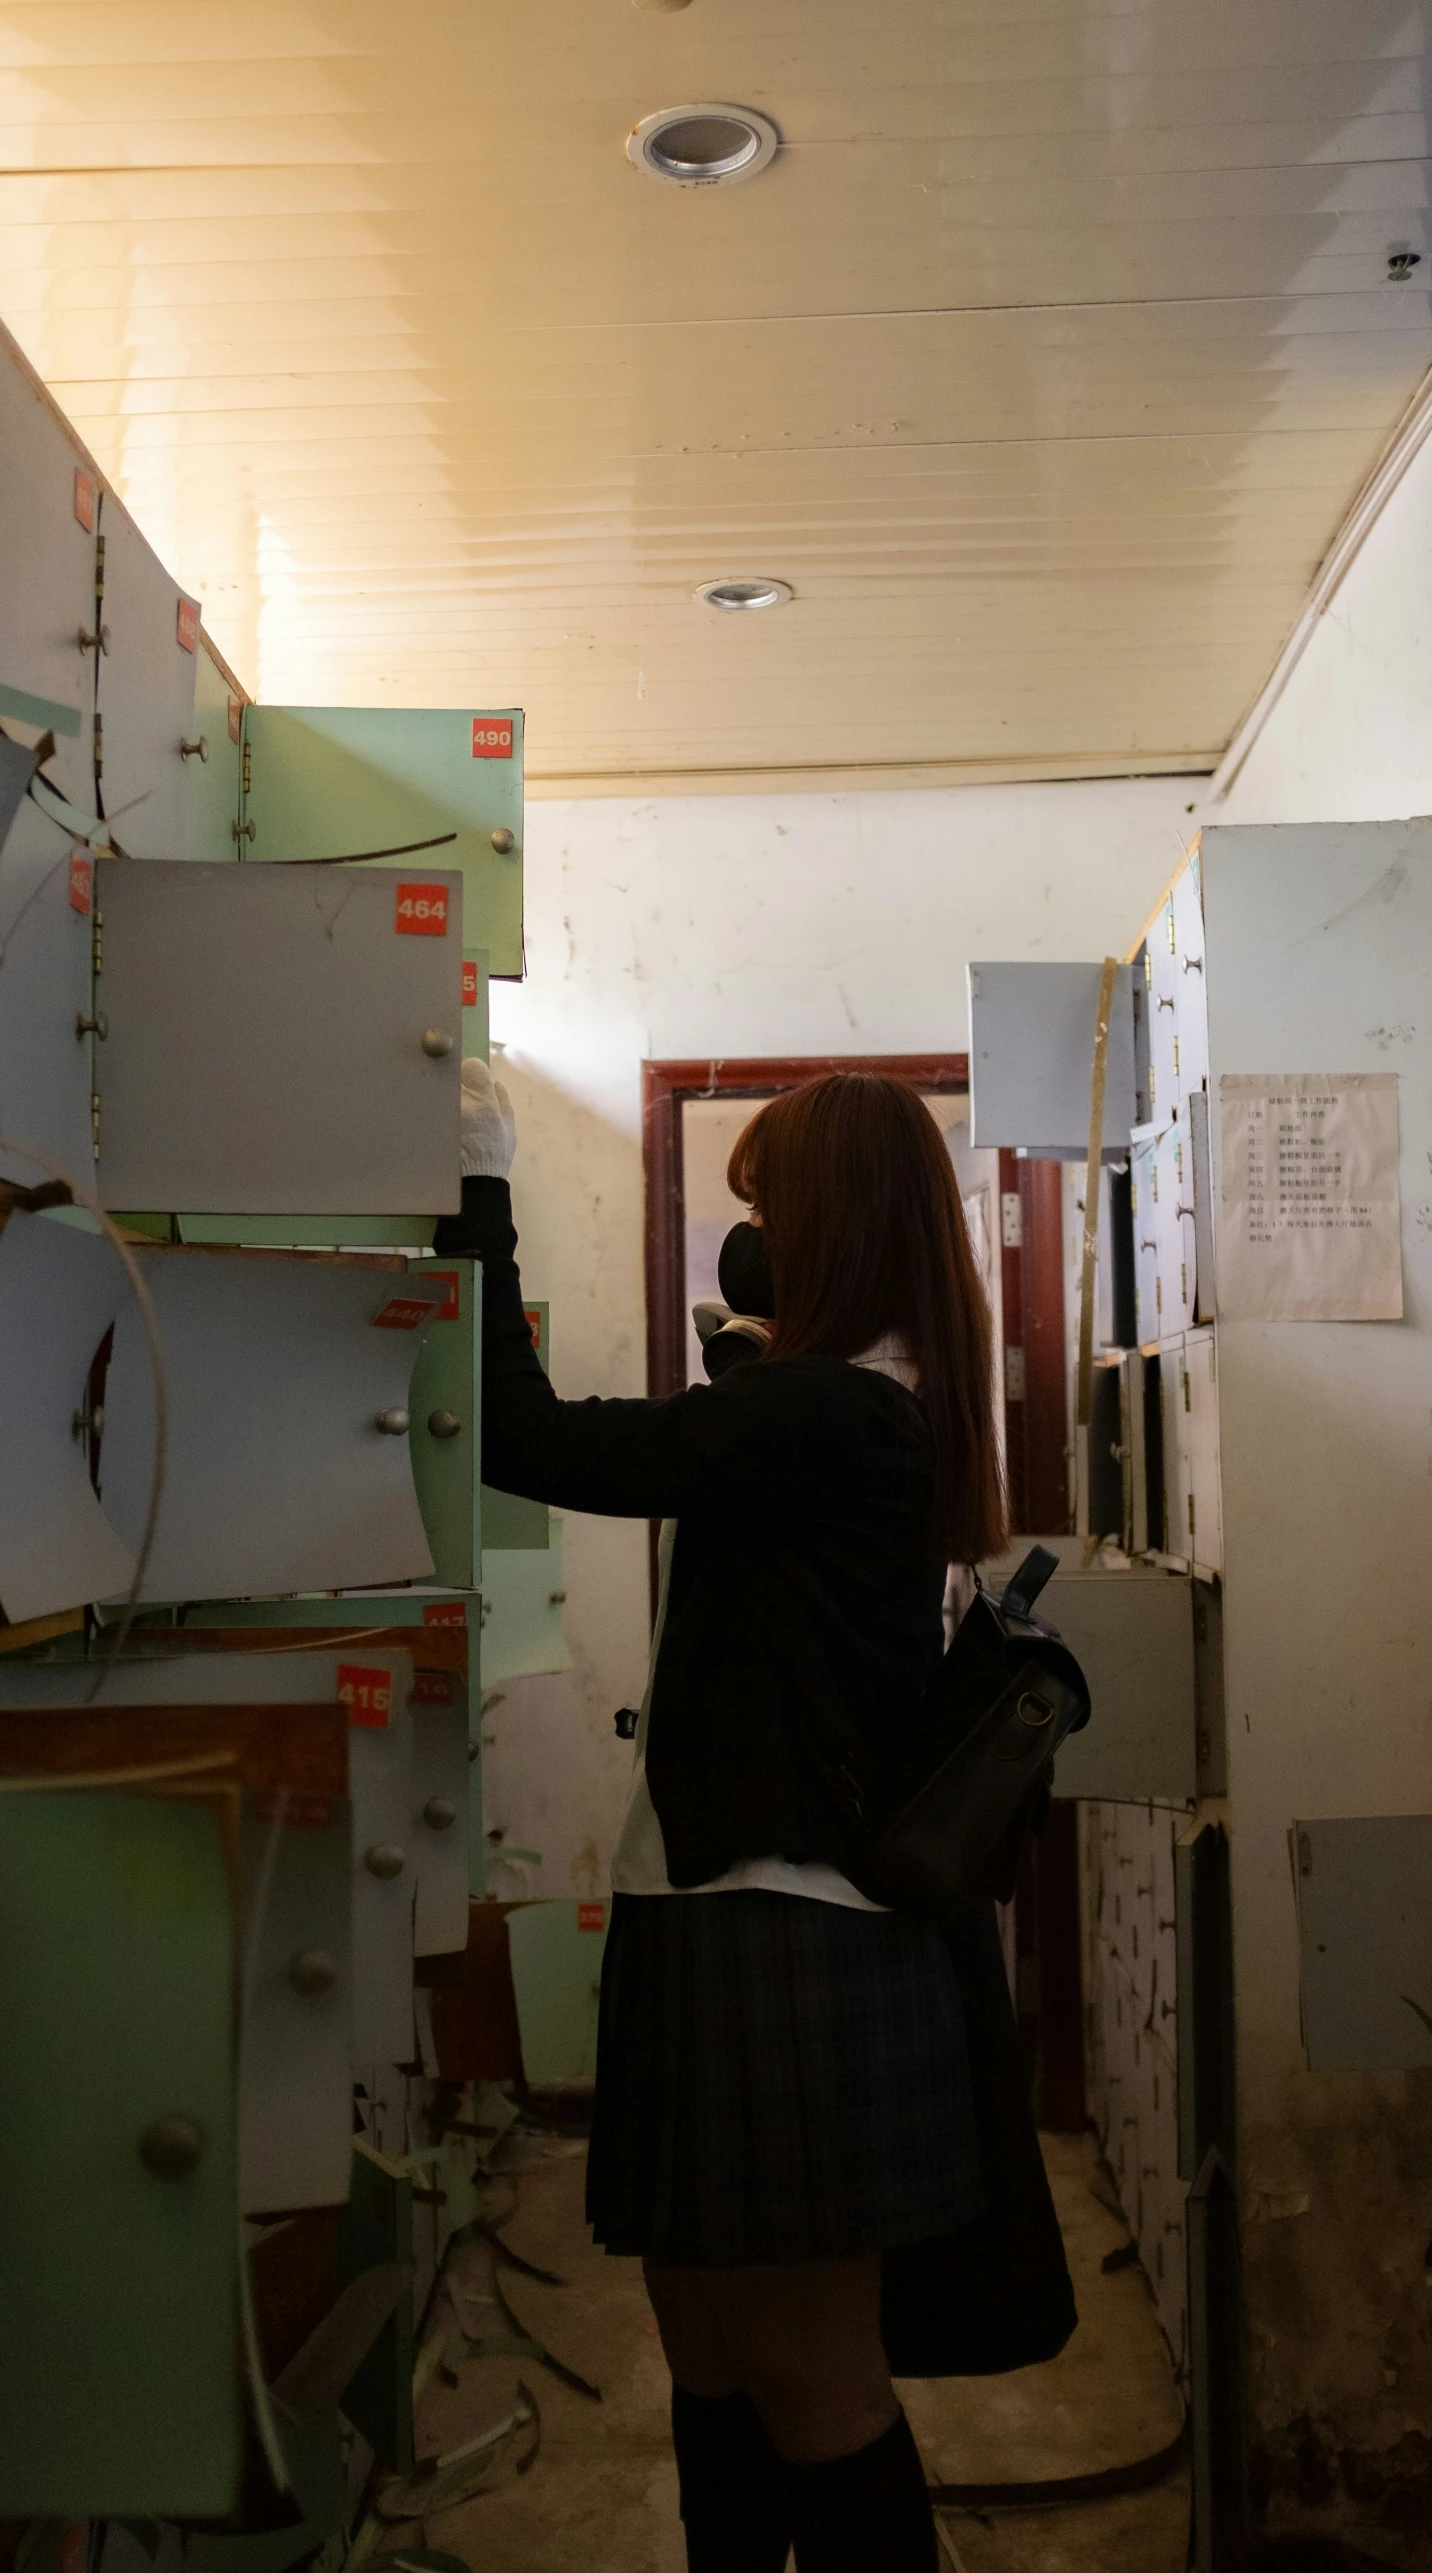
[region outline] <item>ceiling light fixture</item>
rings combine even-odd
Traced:
[[[710,186],[745,179],[766,166],[777,152],[780,137],[771,121],[756,111],[728,105],[703,104],[667,109],[644,118],[629,134],[626,145],[629,160],[652,176],[683,186]]]
[[[703,583],[693,594],[698,600],[716,610],[728,613],[739,613],[772,608],[790,601],[794,596],[793,586],[784,580],[756,577],[722,577]]]

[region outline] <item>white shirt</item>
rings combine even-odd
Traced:
[[[775,1856],[742,1860],[713,1881],[697,1887],[673,1888],[668,1877],[663,1835],[646,1780],[646,1752],[653,1682],[665,1621],[676,1522],[663,1522],[659,1549],[660,1589],[648,1678],[638,1723],[632,1789],[612,1863],[612,1890],[625,1894],[660,1895],[767,1890],[871,1912],[888,1909],[870,1900],[834,1867],[823,1862],[794,1862]],[[889,1335],[852,1363],[876,1370],[914,1390],[917,1374],[898,1340]]]

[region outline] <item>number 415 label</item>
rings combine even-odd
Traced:
[[[397,886],[395,925],[397,934],[445,936],[448,916],[448,890],[444,885],[429,883],[401,883]]]

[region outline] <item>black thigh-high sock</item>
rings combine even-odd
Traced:
[[[903,2411],[887,2431],[860,2451],[825,2463],[786,2466],[797,2573],[872,2573],[938,2573],[937,2541],[924,2472],[914,2439]]]
[[[674,2385],[672,2404],[673,2442],[677,2459],[689,2573],[785,2573],[791,2530],[786,2470],[779,2460],[756,2410],[743,2393],[717,2398],[696,2396]]]

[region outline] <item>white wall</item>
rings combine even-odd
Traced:
[[[972,959],[1122,955],[1178,862],[1202,780],[1158,780],[897,793],[531,804],[526,821],[527,982],[493,987],[493,1038],[503,1045],[521,1136],[513,1188],[527,1291],[551,1299],[552,1375],[564,1395],[645,1392],[640,1074],[642,1058],[950,1051],[966,1045],[965,963]],[[569,1674],[507,1683],[487,1725],[486,1816],[513,1845],[542,1852],[541,1870],[503,1868],[494,1892],[599,1893],[624,1800],[630,1752],[612,1733],[613,1709],[640,1701],[647,1650],[646,1530],[566,1513]]]
[[[1209,806],[1209,821],[1264,822],[1404,818],[1432,813],[1432,447],[1429,441],[1397,488],[1319,622],[1266,725],[1228,795]]]

